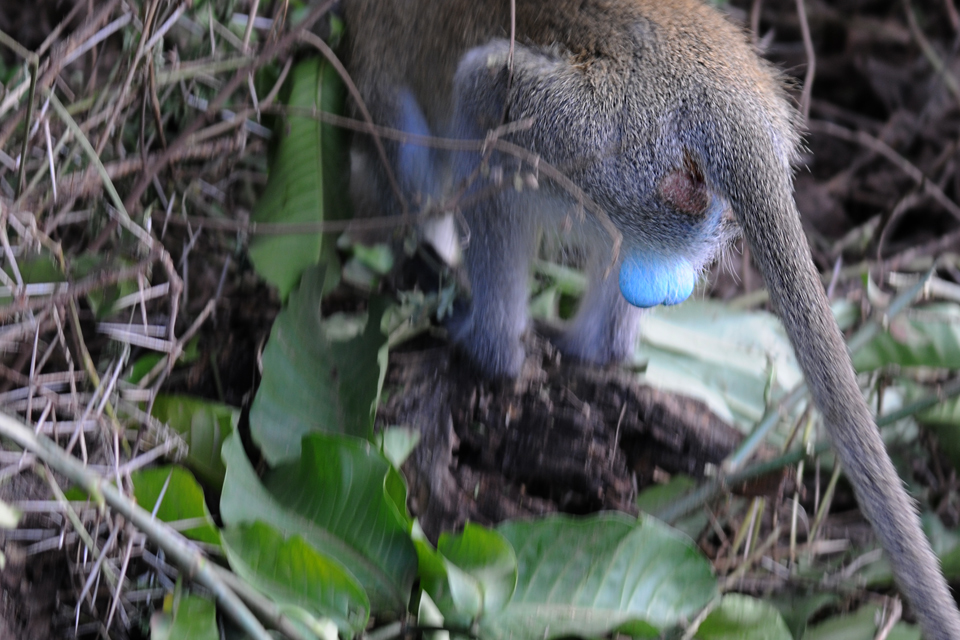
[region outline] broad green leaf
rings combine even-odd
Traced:
[[[131,477],[134,487],[134,492],[138,505],[148,511],[156,513],[156,517],[166,523],[195,519],[199,519],[204,523],[181,531],[183,535],[192,539],[216,545],[220,544],[219,534],[206,506],[202,490],[190,472],[178,465],[145,469],[133,473]]]
[[[653,514],[674,502],[697,487],[697,481],[687,475],[677,474],[671,478],[668,483],[651,485],[640,492],[636,499],[637,507],[644,512]]]
[[[419,573],[421,588],[425,590],[448,622],[468,628],[479,616],[500,612],[510,599],[515,589],[517,576],[517,560],[512,547],[499,533],[468,522],[461,534],[441,534],[436,551],[423,539],[415,539],[419,560]]]
[[[345,342],[355,338],[361,335],[366,326],[366,314],[349,313],[351,314],[337,312],[323,318],[320,326],[320,330],[325,338],[331,343]]]
[[[348,166],[346,137],[343,130],[308,116],[294,114],[281,118],[275,130],[280,141],[272,157],[267,185],[251,216],[254,222],[289,223],[306,223],[340,219],[348,216],[344,185],[345,170]],[[333,237],[324,238],[321,233],[300,233],[258,236],[251,241],[249,254],[258,272],[279,290],[281,299],[285,299],[296,286],[304,270],[322,258],[331,268],[328,275],[334,278],[339,271]],[[327,61],[315,58],[299,62],[290,73],[288,105],[295,108],[343,113],[344,88],[336,72]]]
[[[802,638],[807,628],[809,619],[828,606],[835,606],[840,600],[839,594],[834,591],[824,591],[809,593],[796,593],[788,589],[785,593],[768,597],[766,601],[777,607],[793,638]],[[819,580],[824,574],[825,569],[820,563],[812,580]]]
[[[65,282],[66,277],[57,265],[55,259],[49,252],[44,250],[38,254],[25,259],[18,260],[16,264],[21,278],[24,284],[55,283]],[[15,281],[14,271],[10,263],[5,261],[2,269],[11,280]],[[10,298],[13,292],[4,292],[0,289],[0,299]]]
[[[699,640],[792,640],[792,635],[777,609],[772,605],[761,600],[737,594],[729,594],[724,596],[719,606],[711,612],[700,626],[694,637]]]
[[[420,592],[419,603],[417,610],[418,621],[420,625],[425,626],[444,627],[445,621],[437,606],[426,592]],[[446,631],[433,631],[429,632],[424,632],[423,637],[427,640],[450,640],[451,636],[450,632]]]
[[[318,266],[305,273],[299,290],[290,296],[288,304],[277,317],[263,355],[263,377],[250,413],[251,435],[270,465],[298,457],[302,435],[317,431],[349,434],[365,438],[372,437],[373,417],[385,370],[381,352],[386,340],[379,327],[386,302],[378,297],[370,302],[365,329],[362,334],[348,341],[334,342],[325,337],[319,312],[325,270]]]
[[[240,439],[233,435],[224,445],[223,452],[227,473],[221,498],[220,513],[227,527],[258,521],[268,522],[285,536],[299,535],[315,549],[343,565],[361,585],[368,595],[372,612],[402,612],[406,608],[417,567],[417,557],[409,535],[411,523],[397,506],[403,504],[392,467],[372,443],[348,436],[317,433],[304,437],[300,459],[279,465],[258,479],[244,452]]]
[[[638,509],[642,512],[656,516],[661,511],[671,506],[679,499],[696,488],[697,482],[693,478],[681,474],[677,474],[671,478],[669,482],[661,485],[653,485],[644,489],[637,497],[636,502]],[[672,526],[695,539],[709,522],[709,518],[703,509],[694,512],[673,523]]]
[[[167,359],[167,355],[157,352],[150,351],[144,352],[137,358],[129,368],[125,380],[132,384],[137,384],[162,360]],[[198,346],[200,340],[200,336],[194,336],[185,346],[176,362],[181,365],[196,362],[200,355]]]
[[[219,489],[222,485],[225,472],[220,453],[223,442],[235,429],[239,420],[240,410],[230,406],[185,396],[165,395],[161,394],[155,400],[152,411],[152,415],[178,432],[189,447],[188,454],[184,462],[197,476],[201,482],[211,485]]]
[[[223,545],[232,569],[245,580],[276,602],[303,608],[315,618],[331,618],[346,637],[363,630],[367,624],[370,603],[363,589],[342,565],[317,551],[299,536],[286,538],[270,525],[262,522],[225,528],[222,533]]]
[[[409,533],[413,524],[413,520],[409,515],[406,508],[407,494],[407,487],[404,479],[400,472],[394,467],[390,465],[387,470],[383,483],[384,496],[387,506],[393,510],[395,518],[399,521],[404,523],[405,530]],[[382,460],[389,462],[382,454],[377,463]]]
[[[428,597],[432,605],[444,620],[451,625],[466,628],[470,626],[483,610],[483,596],[480,584],[476,579],[460,569],[446,559],[424,539],[415,539],[414,543],[418,554],[418,576],[423,593],[420,597]]]
[[[278,606],[284,617],[302,626],[309,635],[305,637],[316,637],[317,640],[338,640],[339,634],[339,630],[335,622],[327,618],[316,619],[303,608],[291,605],[284,605],[282,604]]]
[[[438,550],[445,558],[478,581],[483,595],[482,610],[484,614],[496,613],[504,608],[516,589],[518,568],[516,555],[512,546],[500,533],[472,523],[467,523],[460,534],[441,533],[438,543]]]
[[[169,607],[165,606],[163,613],[156,613],[151,619],[151,640],[219,640],[220,636],[216,619],[216,604],[210,599],[191,594],[183,594],[178,597],[169,599]]]
[[[888,329],[859,350],[852,358],[857,371],[869,371],[889,365],[916,366],[956,369],[960,368],[960,305],[943,303],[911,310],[892,319]]]
[[[637,359],[648,363],[641,379],[648,384],[701,399],[719,416],[748,431],[763,415],[770,403],[802,381],[802,375],[789,342],[778,319],[770,313],[734,311],[717,302],[702,300],[667,308],[659,307],[646,314],[641,323],[640,343],[636,351]]]
[[[420,440],[420,434],[418,430],[407,427],[388,427],[377,434],[377,441],[381,446],[384,454],[396,468],[400,468],[404,462],[416,447]]]
[[[514,547],[518,562],[517,589],[503,611],[480,619],[481,632],[485,637],[541,640],[570,635],[592,637],[620,630],[633,635],[655,635],[692,616],[718,595],[717,586],[709,563],[690,540],[652,517],[646,516],[637,521],[620,514],[605,514],[583,519],[557,515],[534,521],[504,523],[497,529]]]
[[[880,607],[873,605],[865,605],[855,612],[839,614],[819,624],[809,627],[802,639],[806,640],[874,640],[877,636]],[[921,640],[919,628],[899,621],[886,637],[886,640]]]

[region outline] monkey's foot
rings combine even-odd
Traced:
[[[625,361],[632,357],[635,339],[634,327],[619,326],[587,327],[577,323],[562,329],[539,321],[535,326],[536,330],[550,340],[565,358],[600,366]]]
[[[486,379],[515,378],[520,375],[525,358],[525,350],[519,339],[523,329],[514,332],[506,331],[501,318],[493,319],[485,316],[479,317],[473,310],[456,313],[447,323],[447,328],[453,341]]]

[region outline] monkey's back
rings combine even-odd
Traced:
[[[516,42],[554,53],[578,66],[587,78],[595,78],[598,92],[643,91],[642,105],[662,104],[655,94],[694,101],[703,95],[736,97],[756,102],[755,106],[776,118],[774,126],[793,139],[794,115],[782,92],[780,77],[772,67],[756,56],[741,30],[698,0],[516,0]],[[507,39],[510,34],[509,0],[343,0],[348,29],[344,55],[360,84],[359,88],[377,121],[387,87],[411,90],[434,133],[445,132],[444,117],[450,113],[454,72],[465,52],[492,39]],[[349,25],[376,25],[368,33],[351,33]],[[426,35],[438,32],[453,33],[457,37],[437,38]]]

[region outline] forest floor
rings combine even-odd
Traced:
[[[164,254],[144,255],[104,209],[112,207],[93,172],[61,183],[53,199],[49,179],[29,184],[26,198],[14,204],[27,108],[14,94],[26,65],[23,52],[0,40],[0,224],[4,225],[1,263],[9,274],[10,254],[30,249],[17,241],[27,237],[78,262],[95,255],[113,258],[61,293],[0,301],[0,408],[37,425],[45,420],[43,397],[30,391],[40,372],[65,395],[81,390],[79,405],[58,406],[61,421],[83,431],[88,464],[103,465],[142,453],[140,436],[125,434],[134,452],[114,446],[102,405],[95,411],[94,377],[118,376],[120,348],[102,328],[90,291],[103,291],[102,298],[148,292],[144,314],[174,319],[178,340],[158,351],[166,356],[190,341],[191,357],[157,374],[138,401],[158,393],[191,395],[247,410],[259,380],[262,349],[281,304],[279,295],[256,274],[246,253],[246,223],[266,180],[267,141],[227,128],[190,147],[177,142],[190,118],[159,112],[150,74],[128,74],[130,49],[116,34],[96,44],[95,36],[118,20],[158,27],[178,3],[60,0],[0,3],[0,32],[41,55],[40,84],[58,89],[65,103],[129,82],[122,105],[103,104],[82,114],[81,127],[103,155],[124,202],[154,211],[152,232],[163,242]],[[940,279],[960,284],[960,89],[960,18],[952,1],[849,0],[804,2],[811,48],[807,47],[795,1],[755,0],[752,7],[739,0],[727,8],[734,21],[757,28],[756,46],[793,81],[789,90],[807,114],[806,146],[796,177],[796,196],[815,262],[822,273],[834,275],[830,293],[866,310],[871,300],[862,280],[842,267],[865,264],[876,283],[895,271],[922,272],[936,263]],[[580,515],[610,508],[636,514],[638,492],[678,473],[702,480],[743,441],[743,432],[700,401],[638,383],[632,369],[599,369],[561,361],[553,347],[534,332],[527,338],[528,363],[519,382],[481,382],[437,327],[391,350],[378,426],[407,425],[421,431],[422,442],[405,466],[410,508],[431,540],[470,521],[491,524],[505,519],[560,511]],[[21,528],[0,532],[6,565],[0,573],[0,638],[146,637],[151,601],[123,602],[123,624],[105,630],[110,594],[91,597],[86,549],[55,503],[49,479],[67,481],[14,449],[0,451],[0,499],[22,509]],[[937,514],[949,530],[960,525],[956,474],[932,437],[920,436],[914,444],[929,454],[910,466],[911,480],[936,497]],[[742,246],[711,272],[707,297],[762,304],[762,280]],[[812,512],[822,491],[820,476],[807,476],[799,488],[791,471],[734,490],[738,495],[767,497],[786,519],[796,490]],[[849,488],[840,485],[823,530],[849,540],[871,540]],[[727,513],[718,507],[715,531],[697,540],[710,559],[724,558],[732,534],[747,515]],[[51,123],[33,111],[28,178],[46,162]],[[361,308],[367,303],[346,284],[323,311],[328,314]],[[94,534],[104,540],[128,524],[104,520]],[[168,139],[143,134],[152,118],[162,120]],[[161,183],[184,195],[181,205],[157,196]],[[747,593],[769,593],[771,585],[758,579],[740,586]],[[221,77],[194,79],[219,91],[232,76],[232,70]],[[385,278],[380,292],[394,296],[406,279]],[[174,282],[180,286],[152,292],[142,285]],[[140,130],[123,129],[126,118],[139,118]],[[260,11],[278,11],[282,3],[260,3]],[[143,339],[132,347],[135,355],[152,347]],[[238,2],[231,10],[244,13],[252,3]],[[861,596],[854,593],[841,607],[852,607]],[[40,97],[33,108],[54,110]],[[159,56],[176,56],[173,43]],[[108,121],[123,135],[106,132]]]

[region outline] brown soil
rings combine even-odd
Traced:
[[[385,385],[386,405],[378,412],[378,424],[406,424],[420,432],[422,440],[403,469],[410,487],[410,507],[431,539],[443,531],[456,530],[468,521],[491,524],[507,519],[556,512],[589,513],[610,508],[635,513],[636,490],[650,484],[656,474],[682,473],[701,478],[706,463],[719,463],[741,441],[741,434],[712,414],[701,402],[638,385],[628,373],[616,368],[605,369],[560,362],[555,350],[542,339],[530,338],[524,374],[517,382],[494,383],[479,381],[475,373],[445,346],[393,354]]]
[[[626,373],[559,362],[549,345],[531,337],[531,358],[522,381],[515,385],[480,382],[446,345],[421,341],[392,354],[387,381],[388,401],[378,416],[379,424],[408,424],[420,430],[423,440],[404,470],[410,485],[410,505],[431,537],[469,521],[492,523],[506,518],[557,511],[584,513],[606,508],[633,512],[637,489],[674,472],[702,476],[706,465],[718,463],[739,441],[740,435],[696,402],[636,385]],[[884,271],[960,248],[955,219],[920,189],[910,174],[883,150],[894,149],[954,201],[960,200],[960,166],[955,155],[958,123],[957,97],[921,47],[905,16],[905,5],[918,16],[919,28],[955,78],[959,67],[955,43],[960,27],[953,1],[907,5],[897,0],[806,2],[817,59],[805,166],[797,178],[797,198],[819,267],[829,271],[840,257],[847,262],[880,257]],[[191,298],[183,313],[189,323],[220,290],[216,316],[201,329],[198,359],[173,373],[164,389],[223,399],[238,406],[248,401],[256,380],[256,359],[279,303],[218,232],[204,232],[190,262]],[[73,637],[75,605],[82,586],[71,575],[71,559],[78,546],[28,555],[29,542],[6,539],[2,545],[7,565],[0,574],[0,639]],[[782,68],[801,79],[807,63],[793,0],[767,0],[762,3],[759,46]],[[0,1],[0,29],[30,48],[37,46],[73,3],[41,0],[32,3]],[[734,256],[716,275],[716,295],[725,299],[760,286],[760,276]],[[49,499],[48,487],[24,472],[2,486],[0,498],[10,501]],[[2,392],[30,370],[30,351],[3,355]],[[846,538],[870,535],[858,513],[850,511],[831,522]],[[951,470],[915,468],[915,475],[936,492],[948,492]],[[172,228],[163,241],[177,260],[189,237],[184,228]],[[86,608],[82,634],[94,638],[98,631]],[[735,2],[734,15],[747,22],[750,2]],[[45,529],[63,525],[32,518],[24,526]],[[775,496],[785,489],[777,477],[762,491]],[[111,628],[111,637],[137,637],[137,626],[120,633]],[[853,143],[843,132],[862,132],[868,139]],[[853,508],[848,492],[835,502]],[[960,273],[951,268],[941,275],[960,280]],[[104,356],[102,342],[93,352],[95,361]],[[840,133],[823,125],[824,120],[842,126]],[[865,223],[872,220],[880,229],[871,234]],[[7,64],[16,58],[0,48]]]

